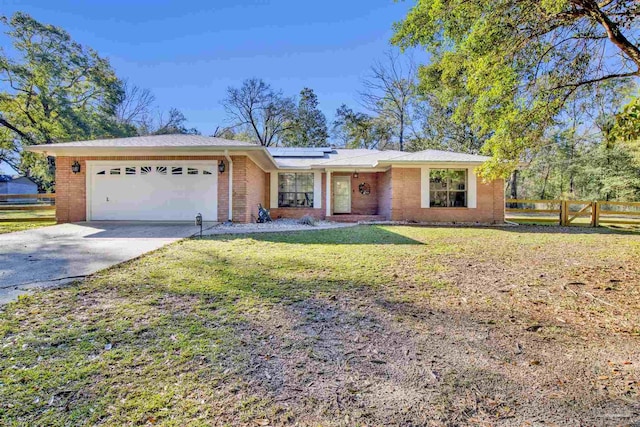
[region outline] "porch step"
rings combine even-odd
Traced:
[[[332,215],[325,218],[329,221],[338,222],[358,222],[381,221],[386,221],[386,215],[368,215],[346,214],[341,214],[339,215]]]

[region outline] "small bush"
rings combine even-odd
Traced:
[[[316,219],[313,217],[309,215],[305,215],[298,220],[298,223],[304,225],[315,226],[316,224]]]

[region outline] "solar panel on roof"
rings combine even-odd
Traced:
[[[325,154],[333,151],[333,149],[329,147],[294,147],[290,148],[267,148],[273,157],[293,157],[300,158],[298,157],[319,158],[324,157]]]

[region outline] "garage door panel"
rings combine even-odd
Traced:
[[[106,165],[94,165],[90,184],[91,202],[90,217],[94,220],[141,220],[192,221],[197,213],[202,213],[204,220],[217,220],[217,174],[211,172],[215,170],[216,164],[183,163],[185,164]]]

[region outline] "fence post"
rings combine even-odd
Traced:
[[[599,225],[600,207],[600,203],[599,205],[598,201],[593,201],[592,204],[592,224],[590,224],[594,227],[598,227]]]
[[[562,226],[566,225],[568,221],[568,214],[567,210],[568,206],[566,200],[561,200],[560,209],[560,220],[559,225]]]

